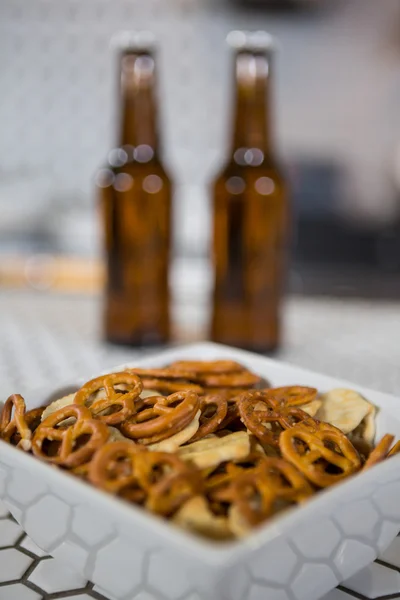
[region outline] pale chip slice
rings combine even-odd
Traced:
[[[231,505],[228,511],[228,520],[229,528],[235,536],[239,538],[243,538],[250,534],[252,530],[252,528],[240,512],[236,505]]]
[[[369,414],[372,405],[354,390],[338,388],[321,395],[322,405],[316,415],[317,419],[326,422],[339,428],[343,433],[348,434],[358,427],[365,417]]]
[[[186,460],[193,462],[198,468],[203,469],[210,467],[215,467],[223,462],[230,461],[240,460],[246,457],[250,452],[250,440],[249,436],[246,432],[241,431],[216,439],[203,439],[183,447],[179,448],[178,452],[180,457]]]
[[[144,399],[149,397],[158,396],[164,396],[164,394],[156,390],[146,389],[144,389],[140,395],[140,398]]]
[[[370,410],[364,419],[364,424],[363,439],[367,442],[372,445],[374,443],[376,432],[376,408],[372,405],[370,405]]]
[[[179,448],[181,446],[192,438],[195,434],[199,428],[199,421],[201,414],[201,410],[198,410],[194,418],[184,429],[168,438],[159,442],[149,445],[148,449],[152,451],[164,452],[168,452],[172,453],[177,451]]]
[[[75,393],[73,393],[53,402],[45,408],[43,412],[41,417],[41,421],[43,421],[52,414],[58,410],[74,403]]]
[[[209,538],[222,540],[232,538],[232,533],[229,527],[227,518],[222,516],[217,516],[212,513],[209,508],[207,502],[203,496],[195,496],[187,501],[178,511],[173,518],[173,522],[182,528],[205,536]]]
[[[109,426],[108,427],[109,433],[109,437],[108,442],[127,441],[134,443],[130,438],[128,438],[122,434],[120,430],[115,427]]]
[[[309,416],[313,417],[315,416],[322,405],[322,400],[321,400],[317,398],[303,405],[297,407],[306,412]]]

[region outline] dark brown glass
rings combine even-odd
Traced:
[[[121,103],[121,130],[119,147],[110,153],[109,164],[98,174],[97,183],[101,200],[105,238],[107,280],[104,311],[104,327],[106,339],[111,342],[136,346],[163,344],[170,339],[170,302],[168,280],[171,234],[171,182],[161,162],[158,131],[155,71],[155,59],[150,51],[130,49],[122,53],[120,75]]]
[[[271,133],[271,52],[267,50],[254,50],[245,48],[238,51],[235,57],[236,94],[233,139],[229,161],[214,183],[213,221],[214,225],[213,259],[215,272],[211,336],[214,341],[264,353],[276,350],[279,345],[281,336],[280,315],[285,278],[288,241],[288,205],[286,184],[274,154],[274,145]]]

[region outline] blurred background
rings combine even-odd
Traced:
[[[195,321],[199,332],[206,321],[211,281],[208,263],[210,223],[209,184],[220,168],[227,151],[233,85],[231,59],[224,38],[231,29],[265,29],[277,38],[275,105],[275,125],[280,155],[290,178],[297,221],[290,284],[292,294],[303,297],[356,298],[393,301],[400,299],[400,8],[398,0],[307,0],[290,2],[257,0],[78,0],[0,0],[0,290],[35,289],[42,293],[69,292],[96,297],[102,285],[101,233],[94,190],[94,175],[117,140],[117,61],[110,39],[122,29],[151,29],[159,42],[160,102],[165,159],[176,185],[175,204],[176,235],[173,271],[173,287],[182,324]],[[9,294],[3,310],[12,310]]]

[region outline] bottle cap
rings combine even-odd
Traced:
[[[237,50],[257,51],[262,50],[274,51],[276,48],[276,44],[274,38],[268,32],[259,30],[260,31],[253,31],[235,30],[228,33],[226,40],[229,46]]]
[[[151,31],[145,30],[139,31],[121,31],[113,36],[110,43],[111,47],[120,50],[145,50],[154,48],[156,41],[155,35]]]

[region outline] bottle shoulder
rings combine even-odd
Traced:
[[[225,182],[233,177],[238,177],[247,180],[257,179],[261,177],[268,177],[278,183],[284,185],[287,179],[284,171],[279,162],[272,159],[265,159],[261,164],[255,165],[238,164],[234,159],[230,159],[224,164],[222,168],[216,176],[213,181],[215,185],[222,182]]]

